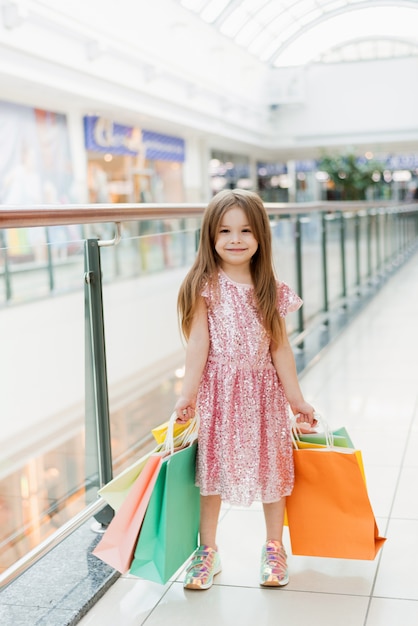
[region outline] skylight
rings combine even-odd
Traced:
[[[192,11],[227,37],[267,64],[275,67],[305,64],[319,59],[324,60],[332,55],[337,58],[337,50],[351,46],[350,59],[355,60],[370,58],[374,54],[380,59],[391,53],[398,57],[402,48],[403,54],[416,54],[418,43],[418,0],[229,0],[176,0],[184,7]],[[378,40],[392,43],[370,46],[367,53],[358,45],[359,41]],[[397,46],[392,45],[395,38],[399,40]],[[405,45],[401,48],[402,40]]]

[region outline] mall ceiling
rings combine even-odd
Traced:
[[[337,62],[380,59],[418,55],[418,0],[181,0],[176,0],[178,4],[197,15],[205,22],[262,61],[273,67],[300,65],[310,62]]]
[[[0,0],[0,99],[63,111],[72,110],[73,115],[96,112],[112,117],[116,112],[120,122],[192,137],[199,133],[230,145],[232,141],[269,150],[279,147],[308,157],[320,145],[345,145],[347,138],[340,128],[325,127],[323,117],[312,122],[313,131],[299,127],[291,134],[286,123],[300,115],[313,103],[310,76],[347,74],[356,77],[362,60],[371,105],[377,75],[367,74],[369,67],[381,69],[386,63],[373,62],[382,58],[395,73],[386,77],[383,70],[384,89],[377,106],[388,111],[384,123],[377,127],[372,113],[372,125],[358,131],[366,143],[377,142],[383,151],[416,152],[418,137],[414,114],[412,127],[399,110],[394,79],[408,89],[405,102],[412,108],[418,99],[415,77],[418,54],[418,0],[151,0]],[[315,90],[317,95],[329,101],[328,82],[324,81],[325,88]],[[396,101],[392,109],[388,107],[386,90]],[[352,95],[354,83],[346,82],[344,86]],[[340,63],[345,63],[344,72],[340,72]]]

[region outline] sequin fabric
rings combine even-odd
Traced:
[[[235,283],[221,270],[218,276],[218,288],[209,282],[202,292],[207,304],[210,341],[209,355],[201,380],[197,402],[200,418],[196,479],[202,495],[220,495],[222,500],[238,505],[249,506],[253,501],[274,502],[291,493],[294,480],[293,456],[287,400],[271,359],[268,336],[261,323],[251,285]],[[278,308],[281,316],[298,309],[303,302],[286,283],[278,283]]]

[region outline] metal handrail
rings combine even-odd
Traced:
[[[0,210],[0,228],[4,229],[28,227],[102,223],[108,222],[139,221],[147,219],[170,219],[201,216],[207,204],[166,203],[168,204],[104,204],[88,205],[42,205],[31,207],[1,205]],[[361,201],[357,202],[343,201],[324,201],[322,202],[292,203],[264,203],[268,213],[273,215],[304,214],[326,209],[330,211],[353,212],[367,209],[392,207],[398,211],[406,211],[412,208],[416,209],[418,203],[402,204],[385,201]]]
[[[0,228],[11,228],[79,224],[86,224],[129,221],[138,221],[146,219],[163,219],[199,216],[203,212],[205,205],[175,204],[98,204],[94,205],[43,205],[32,207],[0,207]]]
[[[17,577],[38,561],[71,534],[84,523],[90,519],[104,507],[107,503],[101,498],[98,499],[74,516],[64,524],[51,535],[3,572],[0,576],[0,589],[11,583]]]

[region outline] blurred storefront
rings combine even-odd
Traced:
[[[89,203],[180,203],[185,201],[183,178],[183,166],[185,159],[185,143],[182,138],[165,135],[136,127],[123,125],[99,116],[85,116],[84,122],[85,145],[87,152],[87,158]],[[147,270],[149,257],[153,253],[161,256],[164,267],[170,267],[171,263],[168,251],[170,234],[173,230],[173,225],[170,220],[148,220],[144,221],[124,223],[125,237],[137,238],[141,260],[141,267]],[[108,231],[105,226],[103,232],[98,234],[104,237],[111,236],[112,228]]]
[[[257,162],[257,182],[260,195],[265,202],[287,202],[289,199],[289,188],[292,183],[291,179],[288,173],[288,169],[287,164],[278,162],[277,163]]]
[[[131,126],[126,126],[98,116],[86,116],[84,119],[85,143],[88,159],[88,183],[89,199],[90,203],[163,202],[184,202],[183,167],[185,156],[185,143],[182,138],[165,135]]]
[[[211,158],[209,166],[210,188],[212,196],[223,189],[232,189],[236,188],[249,189],[253,188],[253,183],[251,176],[250,160],[248,156],[224,152],[225,151],[212,150],[211,154]]]
[[[21,205],[30,206],[46,204],[63,204],[77,202],[74,186],[74,178],[69,135],[66,115],[9,102],[0,102],[0,203],[8,205]],[[54,250],[66,255],[70,251],[66,242],[79,236],[78,227],[55,227],[47,229],[34,228],[22,229],[12,229],[2,234],[8,249],[9,260],[15,262],[42,261],[46,253],[45,243],[63,244],[54,247]]]

